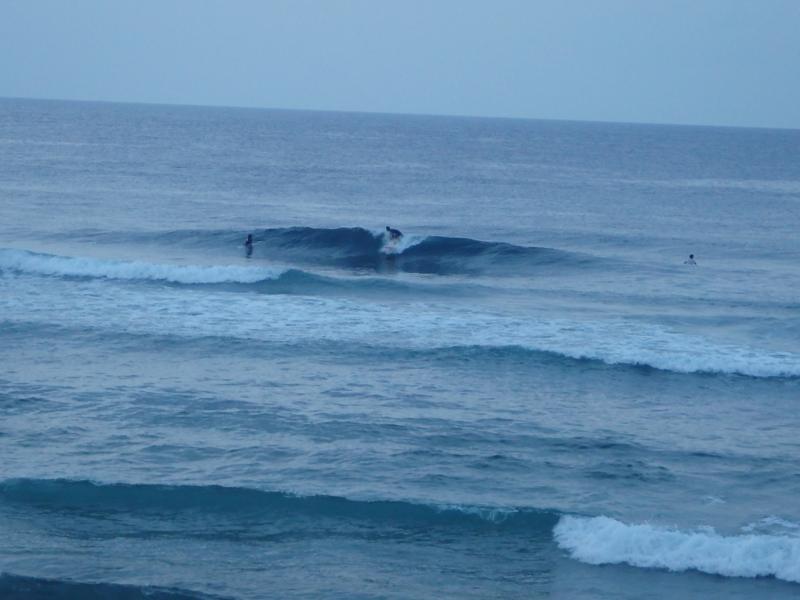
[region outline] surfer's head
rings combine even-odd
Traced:
[[[386,231],[390,231],[390,227],[388,226],[386,226]]]

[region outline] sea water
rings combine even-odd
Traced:
[[[800,131],[359,114],[18,100],[0,100],[0,597],[29,598],[460,598],[798,598],[800,585]],[[405,233],[396,248],[386,251],[386,225]],[[255,239],[251,258],[242,245],[248,233]]]

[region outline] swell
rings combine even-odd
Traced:
[[[484,241],[462,237],[406,235],[395,245],[389,243],[383,231],[371,231],[360,227],[336,228],[291,227],[256,230],[252,232],[254,244],[253,257],[287,261],[291,263],[334,267],[363,271],[398,271],[442,275],[523,275],[538,272],[547,267],[573,268],[592,267],[599,259],[588,255],[564,251],[552,248],[521,246],[503,242]],[[224,230],[177,230],[164,232],[132,232],[128,233],[86,232],[79,235],[78,239],[92,242],[146,244],[212,250],[230,254],[243,254],[243,241],[248,232]]]
[[[417,529],[434,527],[483,528],[487,527],[532,532],[550,531],[558,519],[558,513],[546,510],[465,506],[435,505],[393,500],[353,500],[336,496],[318,495],[302,496],[281,492],[212,485],[166,485],[117,483],[99,484],[84,480],[48,479],[9,479],[0,482],[0,504],[22,506],[51,513],[104,515],[139,513],[163,518],[182,513],[202,514],[243,520],[248,523],[262,522],[266,523],[286,519],[331,519],[343,521],[371,522],[387,526]]]

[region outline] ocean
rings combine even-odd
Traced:
[[[337,598],[790,599],[800,593],[800,131],[319,112],[4,99],[0,101],[0,598]],[[387,240],[387,225],[404,233],[398,242]],[[253,235],[251,257],[243,242]]]

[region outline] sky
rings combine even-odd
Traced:
[[[0,0],[0,96],[158,103],[581,120],[800,128],[800,0]]]

